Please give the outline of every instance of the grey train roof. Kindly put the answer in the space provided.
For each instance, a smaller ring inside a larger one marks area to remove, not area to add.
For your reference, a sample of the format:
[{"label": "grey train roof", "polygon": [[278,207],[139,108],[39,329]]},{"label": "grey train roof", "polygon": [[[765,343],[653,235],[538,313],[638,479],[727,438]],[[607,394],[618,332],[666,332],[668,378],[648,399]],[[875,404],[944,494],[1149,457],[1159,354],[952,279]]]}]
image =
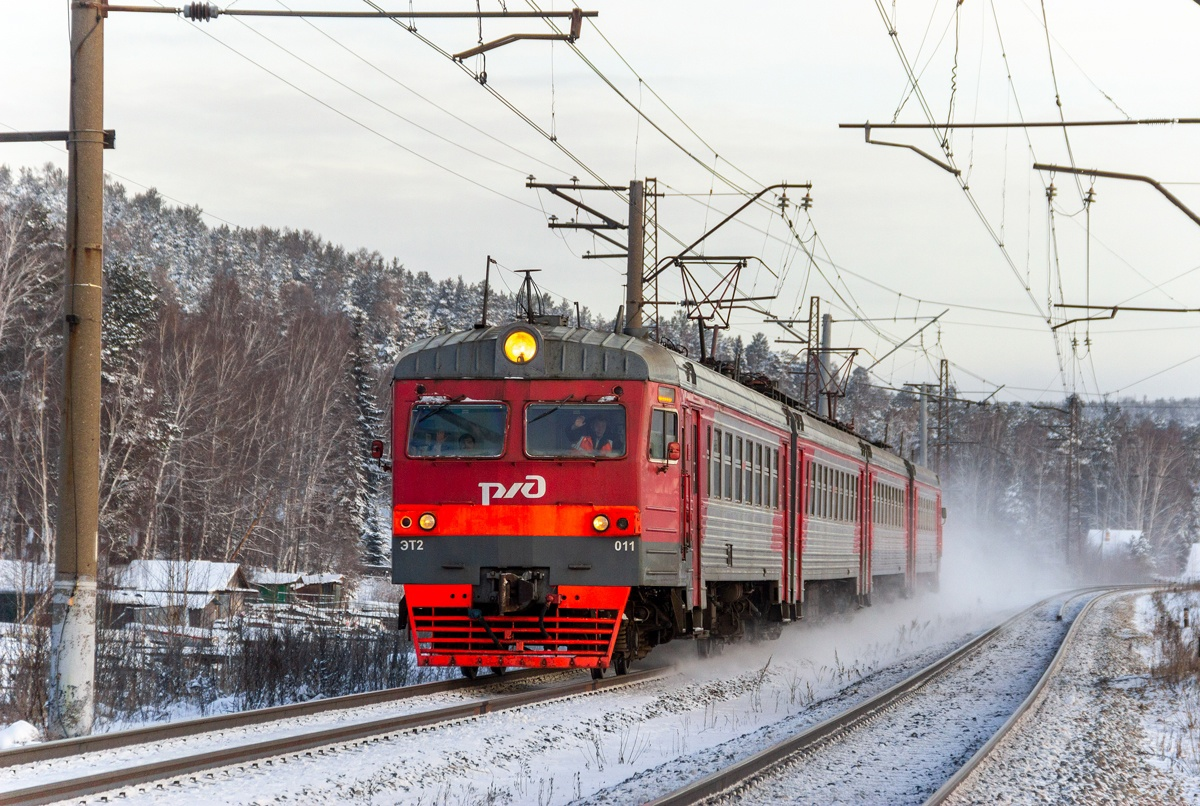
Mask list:
[{"label": "grey train roof", "polygon": [[[653,381],[683,387],[788,432],[794,423],[797,430],[816,443],[853,454],[869,455],[872,463],[909,476],[909,464],[893,453],[873,447],[856,435],[760,393],[705,366],[656,343],[626,335],[581,328],[514,324],[447,333],[414,343],[401,354],[393,374],[393,380],[482,379],[525,378]],[[499,344],[503,338],[516,328],[535,330],[542,338],[538,355],[529,364],[515,365],[503,358]],[[930,469],[917,467],[914,474],[921,482],[937,485],[937,477]]]}]

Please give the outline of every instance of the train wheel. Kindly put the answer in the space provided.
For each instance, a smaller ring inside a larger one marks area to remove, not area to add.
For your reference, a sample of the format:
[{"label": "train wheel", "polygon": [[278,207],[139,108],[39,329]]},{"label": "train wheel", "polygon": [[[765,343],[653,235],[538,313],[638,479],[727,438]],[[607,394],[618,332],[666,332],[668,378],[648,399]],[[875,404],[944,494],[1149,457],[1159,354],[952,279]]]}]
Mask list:
[{"label": "train wheel", "polygon": [[490,667],[492,674],[496,676],[505,676],[507,667],[496,666],[494,667]]},{"label": "train wheel", "polygon": [[591,673],[592,680],[602,680],[604,673],[604,669],[599,667],[594,667],[590,669]]},{"label": "train wheel", "polygon": [[478,672],[478,666],[461,666],[460,671],[463,677],[473,680],[477,678]]}]

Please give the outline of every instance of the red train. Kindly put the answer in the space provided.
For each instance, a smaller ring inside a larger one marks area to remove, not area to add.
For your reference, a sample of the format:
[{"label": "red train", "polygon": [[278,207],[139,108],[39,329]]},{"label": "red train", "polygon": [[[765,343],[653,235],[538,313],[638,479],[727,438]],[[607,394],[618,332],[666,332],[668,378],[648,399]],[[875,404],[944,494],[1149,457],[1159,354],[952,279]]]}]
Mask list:
[{"label": "red train", "polygon": [[829,609],[869,603],[875,591],[909,592],[921,582],[936,584],[941,554],[941,496],[936,475],[805,411],[750,388],[653,342],[618,334],[554,325],[519,323],[436,336],[410,347],[397,362],[393,383],[393,581],[405,585],[404,606],[419,665],[457,665],[470,677],[481,667],[588,667],[596,677],[613,667],[619,675],[658,644],[684,637],[697,639],[700,649],[743,636],[777,636],[783,624]]}]

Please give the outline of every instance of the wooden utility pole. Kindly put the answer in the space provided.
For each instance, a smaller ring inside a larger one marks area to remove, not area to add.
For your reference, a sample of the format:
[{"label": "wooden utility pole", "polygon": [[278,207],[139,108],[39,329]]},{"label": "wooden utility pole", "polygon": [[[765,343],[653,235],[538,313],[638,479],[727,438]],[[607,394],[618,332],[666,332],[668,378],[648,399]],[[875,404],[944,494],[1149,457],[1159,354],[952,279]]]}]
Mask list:
[{"label": "wooden utility pole", "polygon": [[103,15],[97,5],[71,0],[71,77],[68,146],[68,186],[64,299],[63,391],[59,504],[52,613],[49,720],[51,733],[64,738],[90,734],[94,715],[95,640],[98,537],[100,400],[103,239]]}]

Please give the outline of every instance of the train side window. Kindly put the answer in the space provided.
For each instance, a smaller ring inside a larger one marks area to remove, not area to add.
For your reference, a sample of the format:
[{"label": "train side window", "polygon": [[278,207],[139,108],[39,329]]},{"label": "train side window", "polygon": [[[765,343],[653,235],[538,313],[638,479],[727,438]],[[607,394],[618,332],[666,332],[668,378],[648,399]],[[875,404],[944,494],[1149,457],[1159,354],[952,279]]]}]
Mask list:
[{"label": "train side window", "polygon": [[715,438],[714,461],[715,465],[714,478],[714,497],[720,499],[724,499],[724,480],[725,476],[724,467],[723,432],[721,429],[715,429]]},{"label": "train side window", "polygon": [[780,451],[777,449],[772,449],[772,456],[771,505],[773,509],[778,509],[779,504],[778,499],[779,489],[779,461]]},{"label": "train side window", "polygon": [[733,435],[728,431],[723,435],[725,436],[724,449],[724,471],[723,469],[724,493],[723,498],[726,500],[733,500]]},{"label": "train side window", "polygon": [[733,500],[742,503],[742,438],[738,437],[733,444]]},{"label": "train side window", "polygon": [[[707,453],[708,471],[706,474],[706,483],[705,490],[708,497],[712,497],[712,492],[713,478],[715,474],[714,465],[713,429],[711,425],[706,427],[707,445]],[[718,447],[719,445],[719,430],[718,432]]]},{"label": "train side window", "polygon": [[753,443],[749,440],[745,440],[744,447],[745,452],[743,462],[743,492],[742,501],[747,504],[753,504]]},{"label": "train side window", "polygon": [[814,491],[815,487],[814,474],[814,467],[812,462],[805,463],[807,480],[805,508],[806,512],[811,517],[814,513]]},{"label": "train side window", "polygon": [[760,444],[755,444],[754,449],[755,453],[754,476],[754,505],[762,507],[763,462],[763,446]]},{"label": "train side window", "polygon": [[823,516],[827,519],[831,519],[833,512],[833,491],[832,468],[824,467],[823,472],[825,483],[823,510]]},{"label": "train side window", "polygon": [[650,444],[649,448],[651,460],[664,461],[668,459],[668,452],[667,447],[670,443],[678,441],[678,415],[674,410],[654,409],[651,413]]},{"label": "train side window", "polygon": [[846,484],[846,475],[844,471],[839,470],[837,473],[837,481],[838,485],[837,494],[837,519],[845,522],[847,513],[846,510],[846,495],[847,491]]}]

